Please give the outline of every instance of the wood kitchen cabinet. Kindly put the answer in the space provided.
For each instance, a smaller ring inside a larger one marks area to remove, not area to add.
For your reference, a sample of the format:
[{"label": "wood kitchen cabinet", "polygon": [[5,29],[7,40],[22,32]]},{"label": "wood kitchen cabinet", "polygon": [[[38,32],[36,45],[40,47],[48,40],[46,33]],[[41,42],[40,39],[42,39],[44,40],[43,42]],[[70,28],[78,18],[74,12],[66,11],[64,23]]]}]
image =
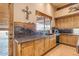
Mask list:
[{"label": "wood kitchen cabinet", "polygon": [[54,27],[61,29],[68,29],[79,28],[79,15],[73,15],[71,16],[63,17],[59,18],[58,17],[55,21],[56,26]]},{"label": "wood kitchen cabinet", "polygon": [[34,40],[34,44],[35,48],[34,47],[35,51],[35,56],[39,56],[44,54],[45,50],[44,52],[45,48],[44,50],[44,38],[40,38],[42,39],[39,39],[35,41]]},{"label": "wood kitchen cabinet", "polygon": [[60,43],[65,43],[66,45],[68,41],[67,40],[67,36],[66,35],[62,35],[61,33],[59,40],[60,38],[59,42],[60,40]]},{"label": "wood kitchen cabinet", "polygon": [[48,37],[46,38],[45,39],[45,51],[48,51],[50,48],[50,38]]},{"label": "wood kitchen cabinet", "polygon": [[53,38],[50,38],[50,49],[56,46],[56,36],[53,36]]},{"label": "wood kitchen cabinet", "polygon": [[[77,15],[73,17],[73,27],[75,28],[79,28],[79,15]],[[75,20],[74,21],[74,19],[75,19]]]},{"label": "wood kitchen cabinet", "polygon": [[75,35],[70,34],[72,35],[62,34],[60,36],[60,43],[70,44],[68,45],[76,46],[78,38],[78,37],[79,36]]},{"label": "wood kitchen cabinet", "polygon": [[28,41],[30,42],[18,43],[15,42],[15,55],[18,56],[33,56],[34,54],[34,45],[33,41]]},{"label": "wood kitchen cabinet", "polygon": [[34,54],[34,48],[33,41],[29,42],[27,42],[22,44],[22,50],[21,53],[22,51],[22,56],[33,56]]},{"label": "wood kitchen cabinet", "polygon": [[[56,46],[56,37],[52,36],[50,40],[50,37],[48,35],[47,37],[39,38],[36,39],[31,41],[25,41],[27,42],[21,41],[23,42],[19,41],[16,41],[15,39],[15,55],[18,56],[40,56],[47,52],[48,51],[55,46]],[[24,38],[24,40],[25,40],[25,39]],[[28,39],[27,38],[27,40],[28,40]]]},{"label": "wood kitchen cabinet", "polygon": [[76,46],[78,38],[77,36],[73,35],[72,36],[68,36],[68,44],[73,45],[71,46]]},{"label": "wood kitchen cabinet", "polygon": [[22,48],[22,56],[33,56],[34,54],[34,47],[32,46],[28,46],[30,47],[26,47]]}]

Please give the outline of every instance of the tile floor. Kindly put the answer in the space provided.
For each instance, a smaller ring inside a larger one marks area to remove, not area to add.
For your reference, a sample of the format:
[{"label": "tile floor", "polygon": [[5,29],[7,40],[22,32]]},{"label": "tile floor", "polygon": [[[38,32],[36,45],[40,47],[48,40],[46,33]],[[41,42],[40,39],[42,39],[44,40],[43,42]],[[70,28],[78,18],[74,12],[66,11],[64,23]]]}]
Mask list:
[{"label": "tile floor", "polygon": [[60,45],[56,47],[46,54],[45,56],[79,56],[79,55],[76,51],[76,48],[69,46],[61,44]]}]

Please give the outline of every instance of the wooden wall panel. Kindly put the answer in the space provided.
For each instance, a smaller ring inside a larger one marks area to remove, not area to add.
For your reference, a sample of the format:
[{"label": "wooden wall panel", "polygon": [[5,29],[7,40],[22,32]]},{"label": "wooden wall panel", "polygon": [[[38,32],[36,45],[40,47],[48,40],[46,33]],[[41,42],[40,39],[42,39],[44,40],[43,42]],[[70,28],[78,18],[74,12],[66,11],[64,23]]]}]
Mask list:
[{"label": "wooden wall panel", "polygon": [[12,57],[13,53],[13,11],[12,7],[13,9],[12,4],[4,3],[0,3],[0,29],[3,30],[4,29],[9,31],[9,38],[8,42],[9,40],[8,47],[9,51],[8,49],[8,55],[11,55]]},{"label": "wooden wall panel", "polygon": [[9,15],[8,12],[9,12],[8,8],[8,4],[7,3],[3,4],[5,3],[0,3],[0,28],[8,28]]},{"label": "wooden wall panel", "polygon": [[13,52],[14,48],[13,50],[14,45],[13,47],[14,35],[14,29],[13,16],[13,4],[8,3],[10,4],[8,4],[9,16],[9,56],[13,56]]}]

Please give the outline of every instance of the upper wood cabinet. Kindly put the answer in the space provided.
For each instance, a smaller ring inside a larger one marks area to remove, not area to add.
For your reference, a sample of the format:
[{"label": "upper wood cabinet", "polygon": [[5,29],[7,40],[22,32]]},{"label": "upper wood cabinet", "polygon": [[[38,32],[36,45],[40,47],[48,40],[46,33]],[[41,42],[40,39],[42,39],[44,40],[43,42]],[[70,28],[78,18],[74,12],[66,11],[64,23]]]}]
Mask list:
[{"label": "upper wood cabinet", "polygon": [[[75,4],[71,6],[62,9],[63,9],[56,11],[56,13],[55,13],[55,18],[57,19],[55,21],[56,21],[56,23],[58,23],[58,24],[56,24],[56,27],[60,29],[72,29],[72,28],[79,28],[79,10],[75,10],[75,9],[78,8],[79,4]],[[72,12],[70,12],[72,8],[73,11]],[[71,8],[71,7],[73,7]],[[75,8],[75,7],[77,7]],[[74,9],[74,10],[73,9]]]},{"label": "upper wood cabinet", "polygon": [[75,4],[73,5],[72,5],[68,7],[61,9],[55,12],[55,18],[58,18],[68,16],[72,15],[79,14],[79,10],[74,11],[70,12],[72,7],[72,9],[74,9],[76,9],[74,8],[79,6],[79,4]]},{"label": "upper wood cabinet", "polygon": [[79,15],[76,15],[72,17],[73,19],[73,27],[78,28],[79,26]]},{"label": "upper wood cabinet", "polygon": [[60,29],[68,29],[79,28],[79,15],[75,15],[73,16],[72,16],[61,18],[55,20],[56,27]]}]

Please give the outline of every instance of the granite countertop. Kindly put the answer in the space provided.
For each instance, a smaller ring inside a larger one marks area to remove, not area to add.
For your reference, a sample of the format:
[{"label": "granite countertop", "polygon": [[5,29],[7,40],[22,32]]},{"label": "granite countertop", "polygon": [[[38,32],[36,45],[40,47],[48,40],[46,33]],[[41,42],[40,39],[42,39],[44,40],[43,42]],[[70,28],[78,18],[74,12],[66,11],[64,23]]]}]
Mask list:
[{"label": "granite countertop", "polygon": [[63,34],[73,36],[79,36],[79,34],[67,33],[61,33]]},{"label": "granite countertop", "polygon": [[53,37],[53,35],[48,36],[50,35],[34,35],[32,36],[28,36],[20,38],[15,38],[15,41],[18,43],[22,43],[30,41],[37,40],[43,38],[49,37]]}]

